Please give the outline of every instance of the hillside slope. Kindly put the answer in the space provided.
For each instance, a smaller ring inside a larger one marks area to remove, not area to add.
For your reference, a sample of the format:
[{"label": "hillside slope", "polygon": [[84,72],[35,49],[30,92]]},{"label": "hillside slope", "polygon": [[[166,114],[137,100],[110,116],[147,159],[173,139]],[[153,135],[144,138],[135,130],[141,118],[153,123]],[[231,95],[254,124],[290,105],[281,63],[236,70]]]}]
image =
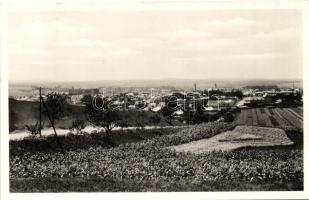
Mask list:
[{"label": "hillside slope", "polygon": [[[35,124],[38,120],[39,122],[39,102],[21,101],[20,101],[10,98],[9,101],[9,122],[10,132],[16,130],[16,129],[21,130],[25,128],[23,127],[27,124]],[[69,105],[68,108],[66,115],[62,120],[60,120],[55,124],[57,128],[68,128],[71,124],[72,120],[77,119],[75,118],[83,119],[84,117],[84,107],[81,106]],[[50,127],[50,123],[49,123],[47,115],[43,111],[42,116],[42,120],[46,127]]]}]

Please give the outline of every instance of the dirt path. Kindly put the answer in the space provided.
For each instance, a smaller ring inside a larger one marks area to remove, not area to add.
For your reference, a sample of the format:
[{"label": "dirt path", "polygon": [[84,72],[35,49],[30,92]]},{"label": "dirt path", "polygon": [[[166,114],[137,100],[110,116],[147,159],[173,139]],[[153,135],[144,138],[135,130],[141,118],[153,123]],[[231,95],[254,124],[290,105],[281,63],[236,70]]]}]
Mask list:
[{"label": "dirt path", "polygon": [[[30,133],[26,131],[15,131],[9,134],[9,139],[12,140],[21,140],[25,138],[30,136]],[[177,128],[181,127],[185,128],[190,126],[169,126],[161,127],[149,126],[145,126],[144,129],[160,129]],[[104,129],[91,126],[87,126],[86,128],[82,130],[88,133],[90,133],[93,131],[104,131]],[[43,137],[46,137],[54,134],[54,132],[52,128],[48,128],[50,129],[45,129],[41,132]],[[68,129],[56,129],[58,135],[67,135],[71,131]],[[114,131],[125,130],[134,130],[141,127],[129,127],[125,128],[117,127],[113,129]]]}]

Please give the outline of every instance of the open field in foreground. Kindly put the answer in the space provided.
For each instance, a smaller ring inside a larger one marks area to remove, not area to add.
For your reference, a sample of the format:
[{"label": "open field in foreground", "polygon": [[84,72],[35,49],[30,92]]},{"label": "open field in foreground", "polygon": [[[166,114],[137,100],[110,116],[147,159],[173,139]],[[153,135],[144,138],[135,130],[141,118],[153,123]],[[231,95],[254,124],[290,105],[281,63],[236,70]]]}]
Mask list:
[{"label": "open field in foreground", "polygon": [[239,125],[258,126],[275,127],[279,127],[290,126],[303,129],[303,109],[302,107],[298,107],[296,108],[258,108],[244,109],[240,111],[242,112],[238,114],[235,120],[235,124]]},{"label": "open field in foreground", "polygon": [[[295,130],[286,130],[287,135],[296,144],[288,147],[274,147],[246,148],[228,152],[223,151],[197,154],[177,152],[166,147],[178,145],[212,137],[235,128],[233,125],[221,122],[212,122],[182,129],[174,132],[159,135],[134,142],[122,143],[115,146],[108,146],[104,141],[104,137],[100,137],[94,140],[83,140],[83,136],[77,137],[68,137],[72,143],[64,143],[65,154],[60,153],[58,148],[54,146],[44,146],[44,151],[35,150],[44,144],[45,139],[29,140],[26,145],[20,145],[25,141],[10,141],[10,192],[72,192],[76,191],[91,192],[116,191],[244,191],[251,190],[255,191],[268,190],[303,190],[303,164],[302,133]],[[66,144],[74,144],[76,138],[78,142],[76,148],[67,148]],[[84,143],[97,141],[95,147]],[[144,136],[142,131],[139,136]]]},{"label": "open field in foreground", "polygon": [[276,128],[271,128],[248,126],[237,126],[234,130],[221,133],[215,136],[208,139],[204,139],[170,147],[178,152],[205,153],[213,151],[231,151],[239,148],[248,147],[265,147],[280,146],[293,145],[293,143],[287,136],[284,131],[284,130]]}]

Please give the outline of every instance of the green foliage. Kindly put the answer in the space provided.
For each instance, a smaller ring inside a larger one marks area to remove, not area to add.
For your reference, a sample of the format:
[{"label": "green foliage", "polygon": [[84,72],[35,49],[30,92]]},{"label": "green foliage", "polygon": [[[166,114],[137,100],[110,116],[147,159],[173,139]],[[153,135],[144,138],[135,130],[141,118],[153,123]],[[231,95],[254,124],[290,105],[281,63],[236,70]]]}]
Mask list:
[{"label": "green foliage", "polygon": [[45,99],[45,104],[51,117],[51,119],[53,122],[54,123],[55,121],[60,119],[65,115],[67,108],[68,103],[67,102],[68,96],[64,94],[56,93],[53,92],[48,94],[46,100]]},{"label": "green foliage", "polygon": [[218,95],[230,97],[236,97],[240,99],[244,98],[243,97],[243,94],[241,90],[236,89],[232,89],[232,91],[215,90],[206,91],[205,89],[204,94],[209,94],[209,96],[216,95]]},{"label": "green foliage", "polygon": [[107,133],[108,137],[110,137],[112,133],[112,131],[115,127],[120,125],[120,124],[123,119],[120,115],[119,112],[115,111],[109,107],[108,103],[105,99],[98,97],[96,99],[96,103],[94,106],[93,102],[87,102],[86,105],[86,110],[85,112],[87,116],[88,121],[95,126],[101,127],[104,128],[106,133]]},{"label": "green foliage", "polygon": [[36,124],[25,125],[26,130],[32,135],[35,136],[40,134],[40,126],[38,122],[36,122]]},{"label": "green foliage", "polygon": [[164,117],[166,122],[170,125],[173,126],[173,117],[172,115],[174,111],[171,109],[170,109],[166,106],[164,106],[161,111],[162,116]]},{"label": "green foliage", "polygon": [[87,105],[92,103],[93,97],[91,95],[87,94],[83,96],[80,101],[84,104],[86,104]]}]

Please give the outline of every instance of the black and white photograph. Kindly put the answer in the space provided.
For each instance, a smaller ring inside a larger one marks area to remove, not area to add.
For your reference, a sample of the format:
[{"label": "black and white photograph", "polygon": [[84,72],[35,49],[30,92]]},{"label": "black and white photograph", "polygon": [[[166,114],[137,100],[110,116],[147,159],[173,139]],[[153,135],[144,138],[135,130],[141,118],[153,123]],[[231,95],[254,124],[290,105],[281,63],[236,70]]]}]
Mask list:
[{"label": "black and white photograph", "polygon": [[60,6],[52,9],[20,9],[8,8],[6,12],[6,26],[7,84],[7,96],[0,95],[7,103],[7,119],[1,118],[1,125],[7,122],[7,132],[0,131],[7,136],[8,193],[137,193],[206,192],[200,198],[206,198],[208,192],[246,192],[305,191],[304,184],[304,84],[304,11],[301,7],[288,9],[280,8],[260,8],[206,9],[192,9],[193,2],[187,1],[192,7],[176,9],[167,2],[153,8],[148,3],[138,3],[129,9],[118,8],[122,1],[114,4],[110,2],[102,9],[64,9]]}]

